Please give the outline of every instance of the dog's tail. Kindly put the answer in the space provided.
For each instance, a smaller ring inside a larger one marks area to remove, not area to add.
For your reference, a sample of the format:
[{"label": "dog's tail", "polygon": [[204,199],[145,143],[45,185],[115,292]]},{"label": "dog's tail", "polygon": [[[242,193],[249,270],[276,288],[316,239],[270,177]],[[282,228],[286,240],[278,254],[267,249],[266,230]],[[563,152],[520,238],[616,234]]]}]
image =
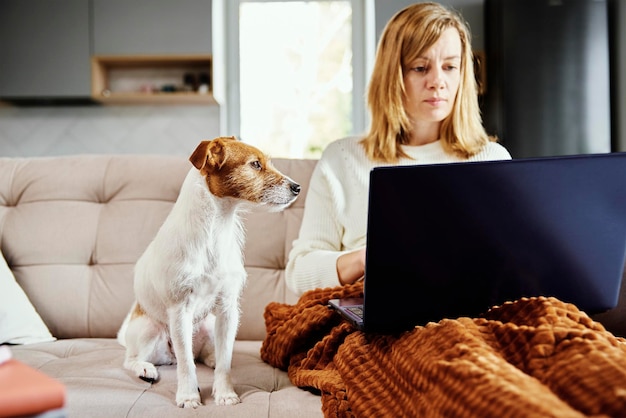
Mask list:
[{"label": "dog's tail", "polygon": [[124,320],[117,334],[117,340],[119,344],[125,347],[126,347],[126,333],[130,320],[131,314],[134,310],[135,308],[136,302],[134,302],[131,308],[131,309]]}]

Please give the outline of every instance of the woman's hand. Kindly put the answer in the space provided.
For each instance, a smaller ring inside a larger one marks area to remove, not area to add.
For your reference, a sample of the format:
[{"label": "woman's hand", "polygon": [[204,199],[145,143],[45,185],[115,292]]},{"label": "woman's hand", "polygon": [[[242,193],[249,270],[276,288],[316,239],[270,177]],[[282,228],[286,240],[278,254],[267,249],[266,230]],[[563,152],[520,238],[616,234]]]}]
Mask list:
[{"label": "woman's hand", "polygon": [[365,259],[365,246],[361,249],[357,250],[341,255],[337,260],[337,271],[340,283],[343,285],[351,284],[364,277]]}]

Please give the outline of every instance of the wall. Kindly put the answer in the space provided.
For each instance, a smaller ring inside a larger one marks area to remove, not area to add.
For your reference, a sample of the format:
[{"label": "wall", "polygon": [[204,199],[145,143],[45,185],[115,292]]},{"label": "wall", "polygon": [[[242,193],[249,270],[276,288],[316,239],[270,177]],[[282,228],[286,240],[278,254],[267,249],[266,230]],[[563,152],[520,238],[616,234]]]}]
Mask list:
[{"label": "wall", "polygon": [[[77,97],[84,104],[69,106],[66,101],[45,105],[24,102],[21,106],[0,105],[0,156],[21,157],[84,153],[140,153],[189,155],[200,140],[219,136],[220,107],[207,105],[189,106],[168,105],[148,106],[103,106],[86,103],[90,84],[89,55],[133,55],[206,54],[211,52],[211,0],[180,0],[173,2],[166,0],[61,0],[54,2],[43,0],[1,0],[0,5],[0,16],[8,16],[14,25],[4,25],[5,30],[0,31],[0,52],[13,52],[21,68],[17,72],[25,80],[26,88],[18,89],[19,93],[5,93],[2,97],[31,98],[50,98],[75,101]],[[59,88],[59,83],[85,77],[79,88],[67,92]],[[81,52],[67,55],[58,52],[66,49]],[[38,25],[39,31],[28,30],[33,25],[19,23],[32,23]],[[55,78],[51,77],[49,62],[57,65],[52,67]],[[71,48],[77,42],[85,48]],[[80,30],[64,31],[67,26]],[[17,84],[14,80],[8,84],[13,87]],[[54,86],[46,92],[45,86]],[[74,24],[77,19],[81,20],[79,25]],[[56,23],[44,25],[52,20]]]},{"label": "wall", "polygon": [[162,154],[188,156],[202,139],[211,139],[219,135],[219,106],[87,106],[52,106],[28,107],[0,106],[0,157],[25,157],[79,154],[104,154],[109,153],[124,154],[133,153]]}]

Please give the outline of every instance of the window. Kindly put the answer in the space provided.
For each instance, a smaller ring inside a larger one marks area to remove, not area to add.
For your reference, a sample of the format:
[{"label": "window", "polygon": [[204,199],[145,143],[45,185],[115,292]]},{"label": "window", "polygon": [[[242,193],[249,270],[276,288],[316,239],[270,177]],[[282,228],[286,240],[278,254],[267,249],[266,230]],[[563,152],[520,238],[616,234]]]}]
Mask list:
[{"label": "window", "polygon": [[304,158],[318,158],[328,143],[343,136],[361,133],[365,130],[365,37],[364,0],[329,0],[307,1],[279,0],[227,0],[222,7],[234,9],[225,12],[230,24],[235,20],[235,27],[226,27],[227,44],[225,48],[230,61],[223,75],[231,81],[226,84],[226,106],[222,107],[227,114],[222,120],[222,133],[229,135],[237,135],[244,141],[260,148],[273,157]]}]

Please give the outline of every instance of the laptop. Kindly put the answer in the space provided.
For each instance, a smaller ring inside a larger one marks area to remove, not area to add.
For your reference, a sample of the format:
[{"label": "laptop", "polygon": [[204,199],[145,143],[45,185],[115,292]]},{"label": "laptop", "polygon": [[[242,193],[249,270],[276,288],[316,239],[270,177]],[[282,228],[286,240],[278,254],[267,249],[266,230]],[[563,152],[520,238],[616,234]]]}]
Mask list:
[{"label": "laptop", "polygon": [[617,305],[626,252],[626,153],[601,154],[518,159],[514,160],[373,168],[370,177],[364,299],[332,300],[328,303],[361,330],[379,333],[394,333],[445,318],[472,317],[479,316],[495,305],[525,297],[554,296],[590,314],[606,311]]}]

